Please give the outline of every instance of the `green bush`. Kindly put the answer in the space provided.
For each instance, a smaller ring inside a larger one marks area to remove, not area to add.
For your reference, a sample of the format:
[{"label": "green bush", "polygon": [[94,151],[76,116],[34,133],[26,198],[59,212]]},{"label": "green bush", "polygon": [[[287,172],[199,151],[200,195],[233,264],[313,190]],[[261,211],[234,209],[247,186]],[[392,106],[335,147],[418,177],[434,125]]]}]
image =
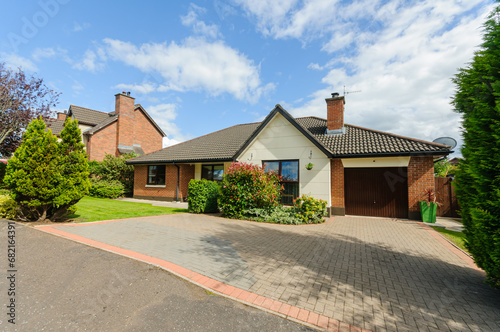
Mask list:
[{"label": "green bush", "polygon": [[120,181],[116,180],[107,180],[92,178],[90,179],[91,185],[89,195],[93,197],[108,198],[117,198],[123,196],[125,192],[124,186]]},{"label": "green bush", "polygon": [[90,174],[105,181],[120,181],[123,185],[125,196],[132,196],[133,192],[134,174],[134,165],[126,165],[126,161],[131,158],[139,156],[133,153],[118,156],[118,157],[107,153],[105,157],[101,162],[92,161],[89,165],[91,171]]},{"label": "green bush", "polygon": [[8,195],[0,195],[0,217],[3,218],[11,219],[13,220],[17,218],[18,212],[18,206],[15,200],[13,199]]},{"label": "green bush", "polygon": [[194,179],[189,182],[188,193],[188,208],[190,212],[197,213],[213,213],[218,212],[218,206],[217,201],[219,196],[220,188],[216,182],[203,179],[201,180],[194,180]]},{"label": "green bush", "polygon": [[244,211],[256,208],[271,208],[279,205],[280,199],[281,184],[279,182],[279,176],[273,172],[267,172],[261,167],[256,165],[239,162],[230,164],[223,177],[223,182],[219,199],[219,207],[225,216],[229,218],[242,218]]},{"label": "green bush", "polygon": [[326,214],[326,210],[327,202],[323,200],[319,199],[315,199],[312,197],[307,195],[303,195],[294,201],[294,205],[295,215],[303,223],[309,224],[314,223],[319,223],[323,222],[323,218]]},{"label": "green bush", "polygon": [[266,208],[256,208],[250,209],[245,211],[245,217],[251,220],[255,221],[272,223],[283,224],[297,225],[302,223],[302,220],[297,217],[294,208],[279,205],[274,207],[265,209]]}]

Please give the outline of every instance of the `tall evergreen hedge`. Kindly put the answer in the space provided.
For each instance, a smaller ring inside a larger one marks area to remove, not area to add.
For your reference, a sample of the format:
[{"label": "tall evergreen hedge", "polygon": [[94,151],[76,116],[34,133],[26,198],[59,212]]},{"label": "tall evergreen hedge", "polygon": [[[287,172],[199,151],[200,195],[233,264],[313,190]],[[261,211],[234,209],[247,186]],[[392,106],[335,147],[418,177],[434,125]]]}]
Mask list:
[{"label": "tall evergreen hedge", "polygon": [[500,287],[500,10],[498,6],[491,14],[485,25],[484,41],[480,50],[476,52],[472,62],[467,67],[460,70],[453,80],[457,89],[453,99],[453,104],[456,111],[462,115],[463,121],[463,146],[461,151],[464,158],[456,174],[456,187],[457,197],[462,208],[461,212],[465,229],[466,245],[478,266],[486,271],[488,280],[493,287]]}]

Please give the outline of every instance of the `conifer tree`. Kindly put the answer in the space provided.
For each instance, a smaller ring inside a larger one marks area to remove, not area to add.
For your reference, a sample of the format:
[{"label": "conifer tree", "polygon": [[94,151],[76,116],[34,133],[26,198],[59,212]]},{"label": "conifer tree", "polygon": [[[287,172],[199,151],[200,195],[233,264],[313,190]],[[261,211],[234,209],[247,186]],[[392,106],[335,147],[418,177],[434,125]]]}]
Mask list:
[{"label": "conifer tree", "polygon": [[25,132],[21,146],[16,150],[13,157],[9,162],[4,181],[10,188],[12,197],[19,205],[19,219],[26,221],[58,221],[72,211],[72,207],[88,192],[90,186],[87,157],[84,150],[84,145],[81,141],[81,133],[76,120],[67,119],[61,135],[61,142],[53,135],[50,129],[46,131],[45,124],[41,118],[32,121]]},{"label": "conifer tree", "polygon": [[28,126],[26,131],[23,136],[23,141],[21,145],[15,152],[13,157],[9,160],[4,181],[11,190],[11,195],[18,204],[20,208],[19,215],[19,219],[26,221],[45,221],[53,208],[53,202],[61,193],[61,187],[62,175],[60,171],[60,156],[59,145],[56,138],[50,130],[46,131],[46,127],[44,121],[40,118],[32,121]]},{"label": "conifer tree", "polygon": [[495,287],[500,287],[500,7],[496,7],[485,24],[484,41],[480,50],[476,52],[473,60],[468,67],[460,70],[453,80],[457,89],[453,99],[454,110],[461,114],[463,119],[463,139],[464,143],[461,151],[464,158],[461,162],[456,175],[457,197],[461,207],[461,213],[465,227],[466,245],[478,266],[485,270],[489,283]]}]

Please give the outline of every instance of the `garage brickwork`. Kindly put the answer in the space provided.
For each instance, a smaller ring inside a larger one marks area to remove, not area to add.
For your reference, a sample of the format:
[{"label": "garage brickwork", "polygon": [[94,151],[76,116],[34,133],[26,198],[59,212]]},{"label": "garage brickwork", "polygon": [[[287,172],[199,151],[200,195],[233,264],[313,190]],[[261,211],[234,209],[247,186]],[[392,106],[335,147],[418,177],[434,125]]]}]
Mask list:
[{"label": "garage brickwork", "polygon": [[[135,165],[134,180],[134,198],[151,199],[163,200],[168,201],[172,201],[176,199],[177,183],[177,166],[170,164],[166,164],[165,187],[146,187],[147,183],[147,177],[148,165]],[[179,189],[180,197],[184,200],[187,196],[189,181],[194,178],[195,167],[192,165],[183,164],[179,165],[180,169],[179,180],[180,178]]]},{"label": "garage brickwork", "polygon": [[331,203],[332,201],[331,213],[335,215],[344,215],[345,213],[344,183],[344,168],[341,159],[331,159]]},{"label": "garage brickwork", "polygon": [[428,188],[435,189],[434,169],[433,156],[412,156],[408,166],[408,194],[409,216],[410,219],[420,219],[419,210],[420,212],[419,202],[425,198],[425,193]]},{"label": "garage brickwork", "polygon": [[97,133],[95,135],[89,136],[86,149],[89,160],[101,161],[105,158],[106,153],[115,155],[118,151],[117,150],[117,123],[115,122],[102,129]]}]

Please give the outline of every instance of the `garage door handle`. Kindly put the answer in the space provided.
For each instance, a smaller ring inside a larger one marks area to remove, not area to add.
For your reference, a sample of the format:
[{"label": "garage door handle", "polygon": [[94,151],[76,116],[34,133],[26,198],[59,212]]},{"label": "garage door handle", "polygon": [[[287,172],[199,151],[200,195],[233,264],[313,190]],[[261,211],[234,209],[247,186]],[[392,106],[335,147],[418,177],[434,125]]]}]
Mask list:
[{"label": "garage door handle", "polygon": [[374,204],[376,204],[375,200],[374,199]]}]

